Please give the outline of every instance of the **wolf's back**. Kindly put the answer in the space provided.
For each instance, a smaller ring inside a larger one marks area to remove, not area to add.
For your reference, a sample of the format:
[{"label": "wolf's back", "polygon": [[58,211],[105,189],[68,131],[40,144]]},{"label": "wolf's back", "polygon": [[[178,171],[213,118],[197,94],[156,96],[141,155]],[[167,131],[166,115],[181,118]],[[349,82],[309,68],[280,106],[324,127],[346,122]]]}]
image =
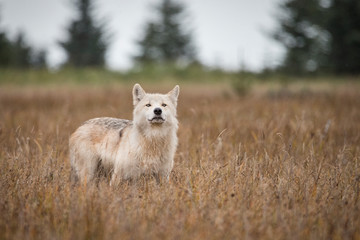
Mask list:
[{"label": "wolf's back", "polygon": [[130,120],[122,119],[107,117],[103,117],[99,118],[94,118],[87,121],[82,124],[85,125],[96,125],[104,127],[108,129],[115,129],[120,130],[130,125],[132,125],[132,121]]}]

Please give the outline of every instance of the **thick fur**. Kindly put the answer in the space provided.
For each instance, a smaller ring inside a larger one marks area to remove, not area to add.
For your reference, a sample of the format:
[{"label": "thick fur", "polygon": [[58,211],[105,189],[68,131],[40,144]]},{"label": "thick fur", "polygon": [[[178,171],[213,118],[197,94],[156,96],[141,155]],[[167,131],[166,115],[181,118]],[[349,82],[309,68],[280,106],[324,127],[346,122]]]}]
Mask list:
[{"label": "thick fur", "polygon": [[[100,167],[107,172],[112,173],[111,180],[112,185],[117,183],[122,180],[132,179],[136,179],[143,175],[153,175],[158,179],[168,179],[174,163],[174,157],[176,150],[178,141],[177,136],[178,122],[176,116],[177,101],[179,93],[179,87],[177,86],[167,94],[146,94],[139,84],[135,84],[133,91],[133,100],[134,106],[133,117],[133,121],[107,117],[88,120],[71,135],[69,143],[70,151],[70,159],[71,165],[75,173],[81,181],[90,182],[95,178]],[[163,111],[160,116],[155,114],[154,110],[159,108]]]}]

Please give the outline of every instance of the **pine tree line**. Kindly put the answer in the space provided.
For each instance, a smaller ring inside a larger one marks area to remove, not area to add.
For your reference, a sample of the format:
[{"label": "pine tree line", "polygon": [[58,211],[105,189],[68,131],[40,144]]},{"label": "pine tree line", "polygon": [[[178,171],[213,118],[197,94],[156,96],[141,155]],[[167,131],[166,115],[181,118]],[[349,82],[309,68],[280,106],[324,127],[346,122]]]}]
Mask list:
[{"label": "pine tree line", "polygon": [[[148,64],[179,64],[190,63],[195,61],[195,49],[190,31],[184,27],[182,23],[185,18],[185,9],[183,5],[173,0],[163,0],[155,7],[158,17],[157,21],[150,21],[145,27],[145,33],[142,39],[138,41],[140,52],[133,58],[139,67]],[[109,44],[110,34],[106,27],[106,22],[98,20],[95,16],[95,8],[93,0],[75,0],[74,7],[78,17],[71,21],[66,29],[66,39],[58,41],[59,46],[65,51],[67,58],[62,66],[75,67],[104,67],[106,54]],[[4,32],[0,32],[0,67],[17,67],[46,66],[46,58],[44,50],[37,52],[24,41],[23,35],[21,35],[13,42],[9,41]]]},{"label": "pine tree line", "polygon": [[21,31],[13,40],[8,37],[4,31],[0,31],[0,67],[23,68],[47,68],[46,55],[46,51],[41,49],[39,50],[32,47],[28,44],[23,33]]},{"label": "pine tree line", "polygon": [[[286,73],[295,74],[300,74],[312,72],[348,74],[360,74],[360,0],[283,0],[280,6],[281,14],[279,18],[279,29],[274,35],[275,39],[281,42],[286,49],[286,54],[283,62],[279,70]],[[137,67],[152,64],[187,64],[196,62],[196,53],[191,32],[184,24],[186,17],[186,8],[177,0],[160,0],[154,8],[157,18],[147,22],[144,28],[144,33],[138,41],[139,52],[133,58]],[[94,0],[74,0],[74,7],[78,15],[74,20],[70,22],[66,30],[67,38],[58,42],[65,52],[67,57],[64,66],[79,67],[103,67],[105,63],[105,57],[109,44],[110,34],[106,27],[106,22],[97,20],[94,14]],[[25,40],[23,34],[19,34],[16,39],[10,40],[0,29],[0,67],[41,67],[46,66],[46,52],[33,49]]]}]

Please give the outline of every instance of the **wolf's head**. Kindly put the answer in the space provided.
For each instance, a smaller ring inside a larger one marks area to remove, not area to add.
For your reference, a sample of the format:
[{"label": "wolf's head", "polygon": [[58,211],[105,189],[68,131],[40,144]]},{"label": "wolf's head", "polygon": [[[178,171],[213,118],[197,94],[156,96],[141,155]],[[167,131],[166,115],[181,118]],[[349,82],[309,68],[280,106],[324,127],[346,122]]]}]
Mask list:
[{"label": "wolf's head", "polygon": [[133,102],[134,106],[133,119],[134,124],[139,128],[144,131],[159,130],[164,130],[164,128],[172,128],[176,131],[178,122],[176,118],[176,113],[177,101],[179,93],[179,87],[177,84],[169,93],[165,94],[154,94],[146,93],[139,84],[135,84],[133,88]]}]

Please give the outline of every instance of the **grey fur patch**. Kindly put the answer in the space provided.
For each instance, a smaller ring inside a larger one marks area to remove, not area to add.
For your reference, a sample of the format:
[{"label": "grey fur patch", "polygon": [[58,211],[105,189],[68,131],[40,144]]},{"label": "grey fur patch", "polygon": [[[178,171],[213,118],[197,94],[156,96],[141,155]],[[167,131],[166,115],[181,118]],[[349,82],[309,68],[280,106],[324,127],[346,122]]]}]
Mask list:
[{"label": "grey fur patch", "polygon": [[105,117],[101,118],[97,118],[91,119],[85,122],[83,125],[90,124],[102,126],[109,129],[121,130],[126,127],[130,125],[132,125],[132,121],[124,119],[112,118],[108,117]]}]

